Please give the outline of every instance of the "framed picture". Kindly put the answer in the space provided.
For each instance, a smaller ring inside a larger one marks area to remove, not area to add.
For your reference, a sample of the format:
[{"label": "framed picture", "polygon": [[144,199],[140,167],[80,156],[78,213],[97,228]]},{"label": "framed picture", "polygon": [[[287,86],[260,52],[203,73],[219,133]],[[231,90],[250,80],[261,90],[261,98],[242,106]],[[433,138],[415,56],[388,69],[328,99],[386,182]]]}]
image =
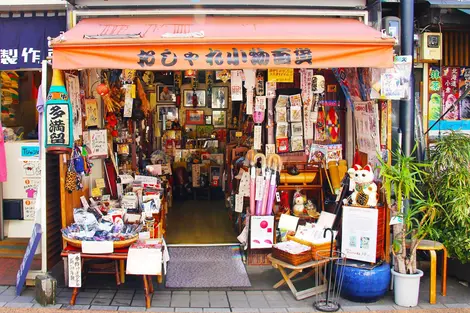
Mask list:
[{"label": "framed picture", "polygon": [[[184,90],[184,106],[187,107],[193,107],[193,95],[194,91],[192,90]],[[206,91],[202,89],[201,90],[197,90],[195,91],[197,96],[198,102],[197,107],[205,107],[206,105]]]},{"label": "framed picture", "polygon": [[178,108],[174,105],[159,105],[158,107],[157,105],[158,111],[158,121],[162,121],[162,117],[165,116],[167,121],[174,121],[178,119]]},{"label": "framed picture", "polygon": [[196,128],[196,132],[197,138],[210,138],[213,130],[213,126],[211,125],[197,125]]},{"label": "framed picture", "polygon": [[215,128],[224,128],[226,127],[227,117],[227,113],[226,111],[218,110],[213,110],[212,115],[213,120],[213,124]]},{"label": "framed picture", "polygon": [[189,125],[203,125],[205,124],[204,111],[202,110],[186,110],[186,121],[185,123]]},{"label": "framed picture", "polygon": [[212,115],[206,115],[205,118],[205,124],[208,125],[212,125]]},{"label": "framed picture", "polygon": [[214,187],[218,187],[221,185],[222,171],[221,167],[219,166],[210,166],[210,176],[211,186]]},{"label": "framed picture", "polygon": [[176,97],[174,92],[174,88],[173,86],[165,85],[158,85],[156,86],[157,92],[157,102],[160,103],[175,103],[176,101]]},{"label": "framed picture", "polygon": [[227,109],[228,107],[228,87],[213,87],[212,90],[212,108],[215,109]]}]

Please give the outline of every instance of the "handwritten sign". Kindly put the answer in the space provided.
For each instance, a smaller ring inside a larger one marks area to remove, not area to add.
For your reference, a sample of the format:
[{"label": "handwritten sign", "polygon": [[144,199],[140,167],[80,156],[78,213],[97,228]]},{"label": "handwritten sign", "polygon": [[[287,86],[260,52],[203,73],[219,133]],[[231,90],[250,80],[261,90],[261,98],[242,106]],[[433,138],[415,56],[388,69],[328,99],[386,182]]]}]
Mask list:
[{"label": "handwritten sign", "polygon": [[89,131],[89,135],[90,141],[89,143],[91,152],[90,154],[90,158],[100,158],[105,157],[105,159],[108,155],[107,130],[103,129],[104,130],[93,130]]},{"label": "handwritten sign", "polygon": [[294,69],[292,68],[282,68],[277,69],[268,69],[268,81],[275,82],[292,83],[294,78]]},{"label": "handwritten sign", "polygon": [[99,117],[98,116],[98,106],[96,100],[97,99],[87,99],[85,100],[86,120],[86,126],[90,127],[93,126],[98,126]]},{"label": "handwritten sign", "polygon": [[20,296],[22,290],[25,283],[26,277],[31,265],[36,251],[42,236],[42,232],[41,225],[36,223],[33,228],[33,232],[25,252],[20,268],[17,273],[16,286],[16,296]]},{"label": "handwritten sign", "polygon": [[22,146],[21,149],[21,157],[24,158],[38,158],[39,156],[39,146]]},{"label": "handwritten sign", "polygon": [[68,257],[68,282],[69,287],[74,288],[80,288],[82,284],[81,269],[81,256],[80,252],[75,254],[69,254]]},{"label": "handwritten sign", "polygon": [[23,212],[24,220],[35,220],[36,212],[36,200],[24,199],[23,200]]}]

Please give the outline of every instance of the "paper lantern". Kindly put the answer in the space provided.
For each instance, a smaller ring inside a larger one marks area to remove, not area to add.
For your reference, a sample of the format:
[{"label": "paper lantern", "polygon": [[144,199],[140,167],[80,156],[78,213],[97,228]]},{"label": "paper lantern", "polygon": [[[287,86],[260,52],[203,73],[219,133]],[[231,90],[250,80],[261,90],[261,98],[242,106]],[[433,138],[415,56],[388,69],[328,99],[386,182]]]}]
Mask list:
[{"label": "paper lantern", "polygon": [[97,86],[96,90],[100,96],[104,96],[108,94],[109,94],[109,90],[108,86],[104,83],[102,83]]},{"label": "paper lantern", "polygon": [[72,108],[69,97],[66,90],[62,74],[60,70],[54,70],[51,86],[46,100],[45,115],[45,119],[46,123],[45,128],[45,143],[46,151],[52,153],[69,153],[72,151],[73,143],[72,112]]}]

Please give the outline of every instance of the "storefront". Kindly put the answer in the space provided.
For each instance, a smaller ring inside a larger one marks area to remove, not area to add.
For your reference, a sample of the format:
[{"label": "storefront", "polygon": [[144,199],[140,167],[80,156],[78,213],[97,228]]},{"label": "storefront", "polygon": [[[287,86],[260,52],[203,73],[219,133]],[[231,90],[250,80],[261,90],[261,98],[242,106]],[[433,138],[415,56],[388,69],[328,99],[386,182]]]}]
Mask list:
[{"label": "storefront", "polygon": [[[241,244],[248,247],[248,264],[260,264],[267,260],[262,256],[273,244],[279,216],[286,210],[309,221],[317,219],[320,212],[330,210],[324,201],[338,192],[347,164],[351,166],[357,140],[362,145],[356,159],[365,165],[376,159],[376,149],[385,149],[389,145],[387,107],[370,100],[370,72],[365,68],[387,68],[393,66],[393,41],[355,19],[341,18],[262,16],[195,16],[177,17],[164,16],[136,18],[86,18],[52,42],[54,76],[76,77],[74,85],[60,108],[59,89],[53,91],[46,106],[46,125],[52,126],[55,119],[61,119],[66,128],[47,132],[44,139],[50,152],[67,151],[71,159],[85,159],[85,173],[90,159],[103,159],[103,172],[92,170],[91,178],[62,182],[62,223],[69,244],[84,237],[71,227],[75,214],[87,214],[73,209],[83,205],[108,213],[112,218],[99,217],[101,223],[115,223],[118,215],[128,225],[132,218],[140,220],[140,211],[149,217],[145,225],[155,236],[174,246],[213,246]],[[373,140],[361,133],[353,137],[352,110],[358,111],[355,118],[361,118],[362,127],[373,118]],[[167,276],[166,287],[243,287],[248,285],[187,285],[189,278],[183,281]],[[63,177],[82,172],[61,159],[60,166]],[[78,108],[86,118],[73,118]],[[255,223],[249,228],[246,217],[250,216]],[[77,150],[73,144],[74,139],[81,141]],[[179,262],[176,251],[173,262]],[[276,184],[279,198],[275,200]],[[78,95],[83,89],[82,102]]]},{"label": "storefront", "polygon": [[[41,84],[43,77],[41,70],[43,60],[51,56],[52,50],[48,48],[48,37],[55,37],[65,30],[65,12],[55,11],[3,12],[0,6],[0,31],[2,35],[0,39],[0,83],[1,91],[0,98],[1,110],[2,138],[5,142],[5,156],[7,177],[2,186],[2,206],[0,210],[0,243],[3,253],[0,257],[14,258],[20,263],[24,253],[35,222],[46,221],[45,189],[46,177],[41,174],[45,172],[46,160],[40,156],[38,137],[39,114],[36,107],[38,95],[46,91],[47,85],[42,91]],[[43,265],[38,259],[39,269],[46,272],[47,260],[46,248],[48,239],[46,234],[41,248],[37,252],[43,259]]]}]

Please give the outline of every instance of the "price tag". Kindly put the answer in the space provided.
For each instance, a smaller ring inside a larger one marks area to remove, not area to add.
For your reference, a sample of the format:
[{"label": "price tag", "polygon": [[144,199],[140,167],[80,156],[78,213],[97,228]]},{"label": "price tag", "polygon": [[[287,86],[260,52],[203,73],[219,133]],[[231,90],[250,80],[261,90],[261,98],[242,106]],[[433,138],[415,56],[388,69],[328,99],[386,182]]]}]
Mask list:
[{"label": "price tag", "polygon": [[258,201],[262,200],[264,195],[264,189],[265,181],[263,176],[257,176],[256,179],[256,193],[255,200]]},{"label": "price tag", "polygon": [[74,254],[69,254],[68,257],[68,286],[72,288],[80,288],[82,284],[82,278],[81,273],[82,275],[81,264],[81,257],[80,253],[76,253]]},{"label": "price tag", "polygon": [[81,196],[80,198],[81,204],[82,202],[83,207],[85,210],[89,208],[89,205],[85,197],[86,196]]},{"label": "price tag", "polygon": [[105,182],[103,178],[99,178],[95,180],[96,188],[100,188],[101,189],[105,188]]},{"label": "price tag", "polygon": [[243,204],[244,196],[239,194],[236,194],[235,197],[235,212],[240,213],[243,211]]},{"label": "price tag", "polygon": [[280,200],[280,193],[278,192],[276,192],[276,200],[279,204]]}]

